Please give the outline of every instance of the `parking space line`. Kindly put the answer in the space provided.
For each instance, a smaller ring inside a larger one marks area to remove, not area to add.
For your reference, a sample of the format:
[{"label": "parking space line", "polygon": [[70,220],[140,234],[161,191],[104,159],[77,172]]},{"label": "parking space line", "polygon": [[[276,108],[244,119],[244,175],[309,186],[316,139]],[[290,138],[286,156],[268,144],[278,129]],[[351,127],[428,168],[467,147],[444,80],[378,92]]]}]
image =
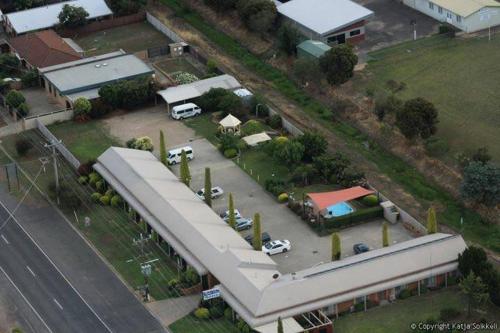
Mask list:
[{"label": "parking space line", "polygon": [[36,275],[29,266],[26,266],[26,267],[28,270],[33,276],[34,277],[36,277]]},{"label": "parking space line", "polygon": [[57,299],[54,298],[53,300],[60,309],[63,310],[63,308],[59,302],[58,303]]},{"label": "parking space line", "polygon": [[0,236],[4,241],[6,244],[10,244],[10,243],[4,235],[3,234],[1,235]]}]

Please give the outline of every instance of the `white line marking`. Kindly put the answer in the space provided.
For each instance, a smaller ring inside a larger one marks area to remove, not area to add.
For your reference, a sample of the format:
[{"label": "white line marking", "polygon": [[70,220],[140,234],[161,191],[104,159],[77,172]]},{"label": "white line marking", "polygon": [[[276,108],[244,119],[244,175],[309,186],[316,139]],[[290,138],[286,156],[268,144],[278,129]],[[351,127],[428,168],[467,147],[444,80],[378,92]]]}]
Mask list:
[{"label": "white line marking", "polygon": [[58,303],[57,299],[54,298],[53,300],[60,309],[63,310],[63,308],[59,302]]},{"label": "white line marking", "polygon": [[17,286],[5,271],[1,265],[0,268],[0,269],[14,287],[17,290],[24,300],[29,306],[39,319],[47,329],[50,333],[53,333],[52,329],[50,328],[33,306],[27,299]]},{"label": "white line marking", "polygon": [[6,244],[10,244],[6,237],[2,234],[1,237],[4,241]]},{"label": "white line marking", "polygon": [[26,267],[31,274],[35,277],[36,277],[36,275],[29,266],[26,266]]},{"label": "white line marking", "polygon": [[2,201],[0,201],[0,204],[7,213],[11,216],[13,220],[19,227],[35,245],[39,250],[46,258],[63,278],[68,284],[75,292],[89,309],[103,325],[107,330],[108,332],[113,333],[113,332],[109,327],[99,316],[95,311],[87,302],[61,271],[50,258],[35,241],[27,231],[23,227],[18,221],[16,217],[9,211]]}]

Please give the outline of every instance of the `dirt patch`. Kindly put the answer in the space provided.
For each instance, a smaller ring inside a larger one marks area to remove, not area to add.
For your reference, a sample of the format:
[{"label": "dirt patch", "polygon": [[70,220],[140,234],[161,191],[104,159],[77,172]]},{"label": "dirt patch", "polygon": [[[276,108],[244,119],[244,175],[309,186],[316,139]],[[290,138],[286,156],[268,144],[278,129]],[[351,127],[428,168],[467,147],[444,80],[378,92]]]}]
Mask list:
[{"label": "dirt patch", "polygon": [[159,131],[163,130],[167,147],[175,146],[187,142],[196,136],[194,131],[183,125],[182,122],[173,120],[168,117],[165,105],[159,105],[154,107],[143,109],[137,111],[124,113],[102,120],[105,126],[113,137],[116,137],[124,145],[129,139],[144,136],[150,136],[155,148],[155,152],[159,150]]}]

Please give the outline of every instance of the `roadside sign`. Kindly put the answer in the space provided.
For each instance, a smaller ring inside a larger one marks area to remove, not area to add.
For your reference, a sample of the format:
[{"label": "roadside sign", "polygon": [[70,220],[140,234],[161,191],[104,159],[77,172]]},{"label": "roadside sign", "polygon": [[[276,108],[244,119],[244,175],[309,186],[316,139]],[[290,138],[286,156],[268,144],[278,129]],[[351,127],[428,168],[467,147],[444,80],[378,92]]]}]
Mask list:
[{"label": "roadside sign", "polygon": [[208,290],[202,291],[202,298],[204,301],[216,298],[218,298],[221,296],[220,291],[218,288],[214,288]]}]

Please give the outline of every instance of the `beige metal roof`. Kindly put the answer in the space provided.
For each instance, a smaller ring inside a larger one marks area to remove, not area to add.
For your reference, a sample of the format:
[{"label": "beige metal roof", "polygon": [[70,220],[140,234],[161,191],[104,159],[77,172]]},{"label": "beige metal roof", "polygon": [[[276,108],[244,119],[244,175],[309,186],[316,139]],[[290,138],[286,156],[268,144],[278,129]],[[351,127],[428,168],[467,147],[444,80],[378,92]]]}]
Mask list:
[{"label": "beige metal roof", "polygon": [[231,114],[229,114],[218,123],[225,128],[233,128],[241,124],[241,121],[237,118]]},{"label": "beige metal roof", "polygon": [[187,84],[172,87],[156,92],[169,104],[186,101],[200,96],[207,92],[212,88],[222,88],[230,90],[236,89],[241,87],[241,84],[232,76],[225,74],[219,76],[197,81]]},{"label": "beige metal roof", "polygon": [[457,269],[457,256],[467,247],[460,235],[434,234],[414,239],[391,246],[318,266],[291,274],[282,275],[274,280],[273,275],[278,273],[276,263],[260,251],[255,251],[211,209],[149,152],[114,147],[109,149],[99,157],[95,168],[126,200],[132,204],[155,230],[164,238],[200,273],[211,272],[220,282],[221,295],[250,326],[256,327],[275,322],[279,317],[286,318],[389,288]]},{"label": "beige metal roof", "polygon": [[482,9],[486,7],[500,7],[500,2],[493,0],[430,0],[435,4],[448,10],[463,17],[469,16]]},{"label": "beige metal roof", "polygon": [[265,132],[260,132],[262,133],[257,133],[252,135],[246,136],[242,138],[248,146],[255,146],[263,142],[270,141],[271,139],[271,137]]}]

